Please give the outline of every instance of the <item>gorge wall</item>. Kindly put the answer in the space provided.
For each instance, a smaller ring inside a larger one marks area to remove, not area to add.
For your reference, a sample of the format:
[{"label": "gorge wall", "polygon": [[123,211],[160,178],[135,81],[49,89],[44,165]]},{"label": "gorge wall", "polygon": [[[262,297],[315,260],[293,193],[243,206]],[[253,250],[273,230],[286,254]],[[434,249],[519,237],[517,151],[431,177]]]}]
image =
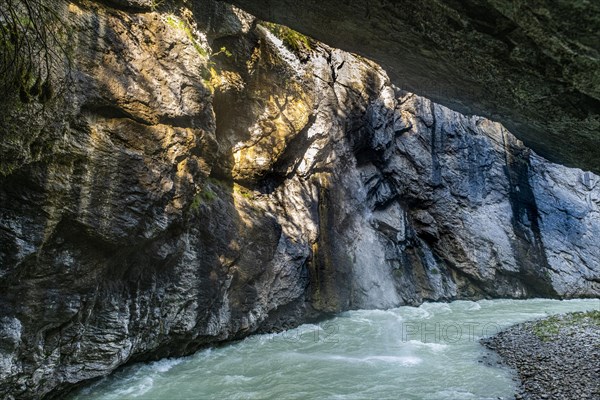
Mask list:
[{"label": "gorge wall", "polygon": [[600,178],[591,173],[550,163],[528,149],[501,125],[480,117],[463,115],[394,86],[380,67],[362,58],[318,43],[283,27],[263,23],[225,3],[206,0],[154,9],[135,1],[63,3],[71,41],[70,86],[55,102],[30,114],[16,111],[3,136],[0,200],[0,395],[9,398],[55,397],[81,382],[108,374],[125,363],[188,354],[201,347],[258,332],[281,329],[346,309],[390,307],[439,300],[545,296],[563,298],[600,296]]},{"label": "gorge wall", "polygon": [[502,123],[529,147],[551,161],[600,173],[600,162],[595,151],[600,145],[600,2],[584,0],[372,0],[303,0],[232,0],[235,4],[263,19],[284,24],[338,48],[358,53],[381,64],[396,85],[463,113],[482,115]]}]

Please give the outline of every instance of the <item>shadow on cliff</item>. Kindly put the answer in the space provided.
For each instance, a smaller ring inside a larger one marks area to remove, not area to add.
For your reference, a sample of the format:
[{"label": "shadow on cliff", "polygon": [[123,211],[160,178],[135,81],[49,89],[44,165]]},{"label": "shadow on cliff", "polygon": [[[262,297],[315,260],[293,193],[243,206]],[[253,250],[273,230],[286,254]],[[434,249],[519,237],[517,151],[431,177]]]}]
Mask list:
[{"label": "shadow on cliff", "polygon": [[[198,113],[181,117],[148,113],[148,108],[127,97],[132,89],[156,95],[156,83],[148,72],[132,68],[129,27],[123,28],[112,10],[82,12],[88,16],[77,39],[81,47],[90,49],[76,71],[78,82],[72,93],[81,107],[55,158],[28,165],[1,180],[0,204],[9,221],[2,233],[2,273],[0,306],[3,316],[19,319],[23,328],[15,351],[25,361],[14,379],[31,374],[49,361],[73,368],[79,364],[78,381],[111,373],[115,366],[126,362],[187,354],[207,343],[231,338],[231,333],[245,334],[242,326],[229,327],[229,320],[240,319],[257,298],[249,284],[258,271],[235,271],[232,265],[242,251],[253,252],[249,238],[277,246],[277,228],[244,221],[236,208],[232,182],[218,184],[208,178],[217,144],[209,132],[215,128],[210,106],[198,108]],[[69,377],[47,367],[35,389],[36,393],[58,393],[73,386],[63,381]],[[196,81],[197,101],[210,105],[210,90]],[[232,315],[216,324],[212,322],[228,300]],[[186,65],[172,60],[170,73],[191,74]],[[168,45],[169,39],[159,30],[151,34],[159,45]],[[246,242],[241,248],[236,245],[242,236]],[[263,265],[257,259],[256,270]],[[152,106],[160,108],[159,99]]]}]

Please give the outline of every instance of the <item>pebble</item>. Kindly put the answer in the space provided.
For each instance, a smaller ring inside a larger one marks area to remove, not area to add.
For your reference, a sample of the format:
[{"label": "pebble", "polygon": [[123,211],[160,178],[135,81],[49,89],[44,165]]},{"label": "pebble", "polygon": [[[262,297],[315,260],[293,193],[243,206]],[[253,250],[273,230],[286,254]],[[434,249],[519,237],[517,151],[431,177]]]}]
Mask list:
[{"label": "pebble", "polygon": [[514,398],[518,400],[538,400],[542,399],[563,400],[579,400],[583,399],[600,400],[600,326],[597,319],[585,318],[572,319],[575,314],[568,314],[558,317],[561,328],[542,339],[535,334],[539,321],[529,322],[513,326],[490,338],[482,339],[482,344],[499,354],[503,363],[515,370],[520,382],[520,386]]}]

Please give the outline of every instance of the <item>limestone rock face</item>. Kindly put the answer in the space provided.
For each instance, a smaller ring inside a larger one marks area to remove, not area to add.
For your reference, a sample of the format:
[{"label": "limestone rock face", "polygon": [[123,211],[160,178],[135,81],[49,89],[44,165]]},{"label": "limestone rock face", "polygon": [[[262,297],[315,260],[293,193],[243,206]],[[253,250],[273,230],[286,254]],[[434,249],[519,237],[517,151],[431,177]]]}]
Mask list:
[{"label": "limestone rock face", "polygon": [[23,145],[22,154],[30,154],[0,180],[0,396],[8,398],[56,397],[87,380],[108,374],[125,363],[189,354],[201,347],[259,332],[283,329],[326,314],[353,308],[389,307],[435,300],[544,296],[567,298],[600,296],[600,248],[595,244],[600,231],[600,177],[590,173],[553,164],[534,154],[499,124],[480,117],[468,117],[393,86],[384,71],[374,63],[259,21],[228,4],[206,0],[172,9],[137,8],[119,3],[76,2],[66,6],[73,34],[72,87],[62,100],[62,110],[22,124],[44,125],[37,138],[47,145],[37,153]]},{"label": "limestone rock face", "polygon": [[335,47],[361,54],[382,64],[395,84],[465,114],[482,115],[501,122],[537,153],[552,161],[600,173],[600,163],[597,150],[600,146],[600,2],[580,0],[559,1],[545,0],[415,0],[348,0],[343,2],[332,0],[234,0],[233,3],[261,18],[287,25]]}]

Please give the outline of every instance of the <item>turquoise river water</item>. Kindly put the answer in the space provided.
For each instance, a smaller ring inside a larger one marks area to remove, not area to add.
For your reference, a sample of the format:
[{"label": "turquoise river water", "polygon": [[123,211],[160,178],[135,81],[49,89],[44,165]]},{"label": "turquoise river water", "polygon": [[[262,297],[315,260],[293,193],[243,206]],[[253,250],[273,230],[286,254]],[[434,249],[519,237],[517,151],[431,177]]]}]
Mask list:
[{"label": "turquoise river water", "polygon": [[283,333],[258,335],[221,347],[200,351],[192,356],[129,366],[77,393],[73,398],[78,400],[141,399],[177,400],[182,399],[410,399],[454,400],[513,398],[516,384],[510,371],[494,363],[482,362],[482,357],[489,353],[478,343],[481,337],[491,335],[512,324],[564,312],[600,309],[600,299],[564,301],[533,299],[529,300],[486,300],[475,302],[429,303],[416,307],[403,307],[387,310],[364,310],[345,312],[330,320],[317,324],[308,324]]}]

